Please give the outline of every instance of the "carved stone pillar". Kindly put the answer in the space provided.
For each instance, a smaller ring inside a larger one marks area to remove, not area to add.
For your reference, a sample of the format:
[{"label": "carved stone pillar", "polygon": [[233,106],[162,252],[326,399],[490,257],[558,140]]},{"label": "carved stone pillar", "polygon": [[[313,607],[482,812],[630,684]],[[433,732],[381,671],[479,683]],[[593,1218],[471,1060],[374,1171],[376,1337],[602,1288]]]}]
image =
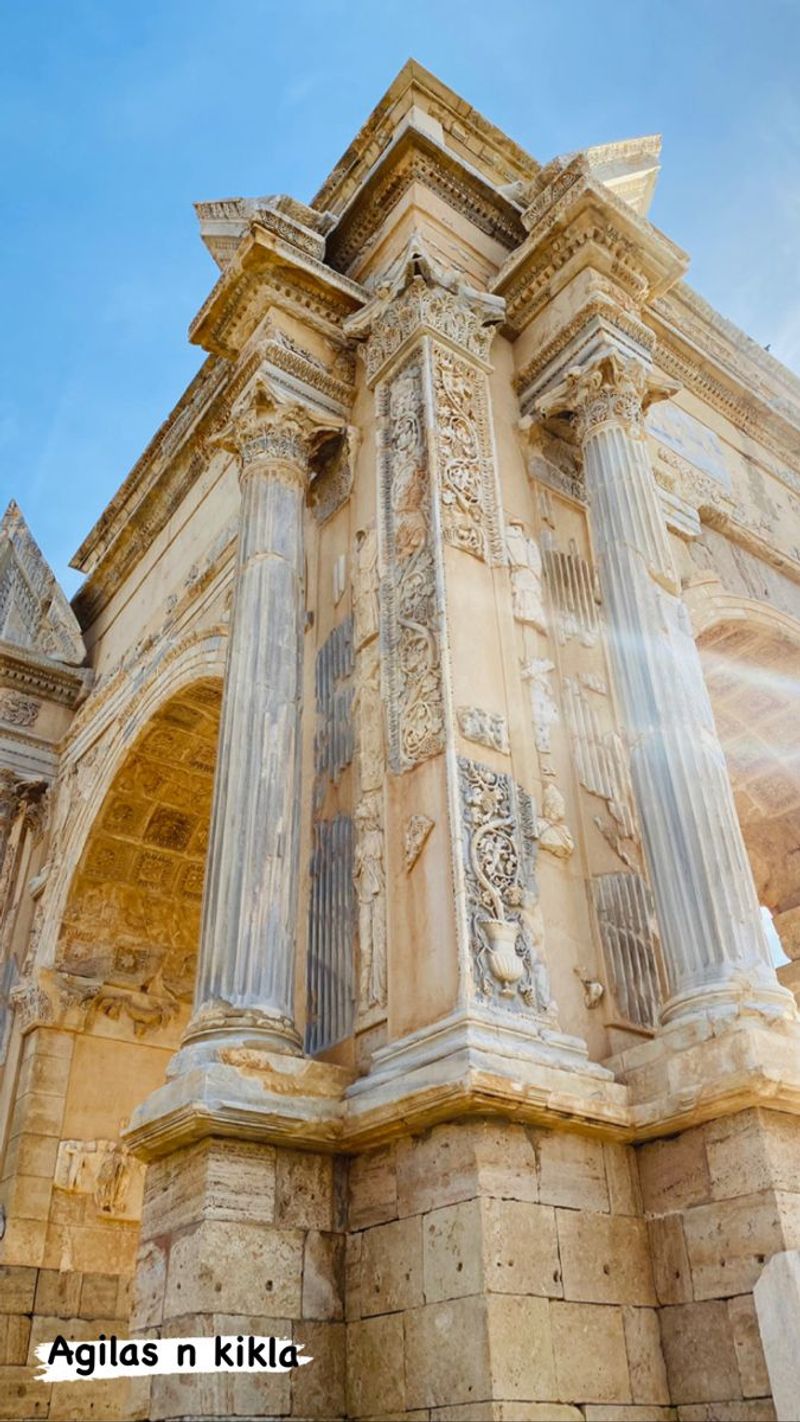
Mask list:
[{"label": "carved stone pillar", "polygon": [[0,882],[2,882],[2,874],[8,840],[10,835],[19,802],[17,778],[12,771],[5,769],[0,771]]},{"label": "carved stone pillar", "polygon": [[194,1015],[186,1041],[217,1039],[293,1052],[301,1051],[294,1016],[300,801],[302,646],[305,613],[303,519],[309,455],[317,424],[303,407],[278,403],[262,384],[244,409],[235,414],[225,441],[239,456],[242,497],[233,617],[224,692],[205,891]]},{"label": "carved stone pillar", "polygon": [[697,649],[677,584],[646,443],[643,416],[648,404],[673,392],[654,380],[643,359],[618,352],[609,341],[536,401],[540,414],[572,413],[582,453],[592,532],[608,616],[611,656],[630,747],[632,777],[657,909],[671,994],[661,1016],[665,1022],[705,1009],[730,1009],[736,1002],[773,1014],[792,1007],[772,968],[753,881]]}]

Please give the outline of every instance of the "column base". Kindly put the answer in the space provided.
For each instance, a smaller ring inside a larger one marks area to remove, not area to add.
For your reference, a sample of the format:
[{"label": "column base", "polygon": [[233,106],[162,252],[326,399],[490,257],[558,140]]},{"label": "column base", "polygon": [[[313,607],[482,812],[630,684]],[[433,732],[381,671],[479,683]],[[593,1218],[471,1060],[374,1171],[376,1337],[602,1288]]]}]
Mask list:
[{"label": "column base", "polygon": [[295,1055],[242,1044],[234,1032],[227,1037],[187,1043],[170,1064],[167,1083],[153,1093],[135,1110],[124,1134],[125,1143],[142,1159],[156,1158],[182,1145],[210,1136],[233,1137],[241,1140],[303,1145],[315,1149],[333,1149],[341,1138],[344,1121],[344,1092],[353,1075],[344,1068]]},{"label": "column base", "polygon": [[[218,1047],[234,1046],[248,1049],[284,1052],[296,1055],[303,1055],[303,1043],[292,1019],[275,1010],[253,1007],[238,1006],[224,1001],[206,1003],[190,1020],[183,1039],[186,1050],[211,1046],[211,1057]],[[169,1074],[173,1075],[183,1070],[181,1052],[176,1057]],[[199,1051],[191,1061],[203,1059],[205,1052]]]},{"label": "column base", "polygon": [[800,1022],[741,1008],[736,1015],[709,1012],[671,1021],[654,1038],[607,1059],[605,1064],[628,1089],[630,1138],[640,1141],[663,1135],[756,1106],[800,1116]]},{"label": "column base", "polygon": [[733,1020],[743,1014],[757,1014],[769,1021],[797,1021],[797,1007],[791,990],[779,981],[771,965],[758,963],[745,967],[732,963],[701,974],[681,991],[668,999],[661,1010],[662,1029],[675,1022],[694,1019]]}]

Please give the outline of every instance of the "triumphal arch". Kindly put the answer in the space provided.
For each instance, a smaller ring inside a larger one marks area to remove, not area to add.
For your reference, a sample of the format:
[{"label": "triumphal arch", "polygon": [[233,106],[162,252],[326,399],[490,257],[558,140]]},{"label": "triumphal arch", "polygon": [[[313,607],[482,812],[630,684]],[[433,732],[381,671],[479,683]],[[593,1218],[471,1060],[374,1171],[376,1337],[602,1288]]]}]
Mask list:
[{"label": "triumphal arch", "polygon": [[[74,557],[85,582],[69,605],[14,503],[0,529],[0,834],[2,873],[0,1416],[15,1418],[574,1419],[760,1420],[785,1415],[800,1232],[800,972],[800,381],[702,301],[684,280],[689,257],[646,218],[660,162],[657,138],[622,141],[539,163],[413,61],[406,65],[309,205],[288,195],[198,203],[200,234],[220,272],[189,333],[205,363]],[[275,1376],[207,1374],[46,1385],[33,1379],[34,1347],[56,1335],[95,1339],[101,1333],[140,1338],[259,1333],[296,1338],[315,1362]],[[790,961],[775,970],[767,910]]]}]

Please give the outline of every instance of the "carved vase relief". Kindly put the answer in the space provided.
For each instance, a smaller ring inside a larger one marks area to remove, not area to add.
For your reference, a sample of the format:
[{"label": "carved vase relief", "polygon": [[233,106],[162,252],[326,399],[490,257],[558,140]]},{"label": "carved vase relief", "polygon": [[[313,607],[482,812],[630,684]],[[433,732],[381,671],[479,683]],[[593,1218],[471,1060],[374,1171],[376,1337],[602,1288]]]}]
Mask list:
[{"label": "carved vase relief", "polygon": [[531,797],[509,776],[461,756],[458,763],[464,842],[464,861],[472,958],[478,996],[488,1002],[537,1014],[554,1014],[543,950],[544,931],[534,872],[536,856],[536,815]]}]

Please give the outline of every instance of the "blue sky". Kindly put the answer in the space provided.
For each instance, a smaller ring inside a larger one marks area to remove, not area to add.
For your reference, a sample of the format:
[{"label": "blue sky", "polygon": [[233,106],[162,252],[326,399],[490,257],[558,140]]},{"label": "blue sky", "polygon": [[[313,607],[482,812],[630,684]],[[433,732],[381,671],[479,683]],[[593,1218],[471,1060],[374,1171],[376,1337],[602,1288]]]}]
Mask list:
[{"label": "blue sky", "polygon": [[216,269],[198,238],[193,200],[284,191],[308,200],[409,54],[416,57],[543,162],[559,152],[654,131],[664,134],[663,169],[651,217],[693,255],[689,279],[708,300],[800,371],[800,0],[570,0],[570,4],[525,0],[383,0],[373,5],[350,0],[7,0],[0,8],[0,127],[3,347],[0,357],[0,502],[15,495],[65,587],[72,592],[80,579],[66,568],[70,557],[200,363],[201,353],[186,342],[186,327],[214,281]]}]

